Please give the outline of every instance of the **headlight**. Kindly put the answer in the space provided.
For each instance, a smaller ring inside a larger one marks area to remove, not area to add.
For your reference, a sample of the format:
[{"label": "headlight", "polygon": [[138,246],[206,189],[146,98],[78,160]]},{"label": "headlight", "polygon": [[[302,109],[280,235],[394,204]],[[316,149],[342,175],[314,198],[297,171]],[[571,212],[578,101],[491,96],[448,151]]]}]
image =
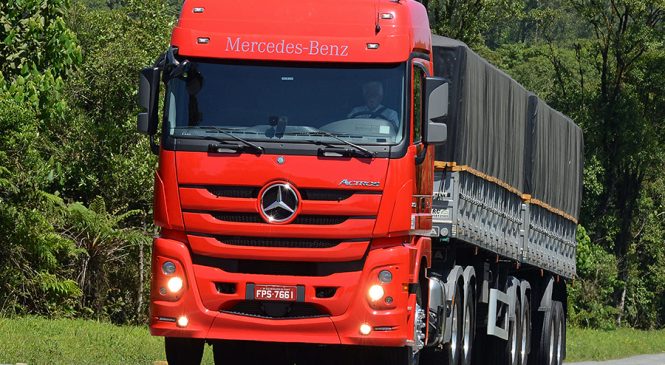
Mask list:
[{"label": "headlight", "polygon": [[162,271],[163,269],[164,274],[168,275],[172,274],[176,271],[176,267],[174,263],[170,261],[166,261],[162,266]]},{"label": "headlight", "polygon": [[368,293],[371,300],[373,301],[377,301],[381,299],[384,295],[384,289],[379,285],[372,285],[370,288]]},{"label": "headlight", "polygon": [[378,276],[379,280],[383,283],[389,283],[391,282],[393,277],[391,272],[387,270],[384,270],[380,272]]},{"label": "headlight", "polygon": [[183,282],[181,278],[179,277],[171,277],[167,283],[168,289],[173,293],[175,293],[181,290],[183,286]]}]

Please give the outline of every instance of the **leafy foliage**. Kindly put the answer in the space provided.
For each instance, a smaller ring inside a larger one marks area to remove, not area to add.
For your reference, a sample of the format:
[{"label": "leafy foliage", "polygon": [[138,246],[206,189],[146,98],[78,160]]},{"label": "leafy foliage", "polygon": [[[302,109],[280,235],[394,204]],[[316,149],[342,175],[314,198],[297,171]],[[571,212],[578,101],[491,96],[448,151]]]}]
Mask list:
[{"label": "leafy foliage", "polygon": [[[148,265],[144,265],[154,228],[151,224],[152,174],[156,160],[149,152],[148,141],[134,132],[137,71],[155,60],[167,43],[180,0],[135,0],[18,0],[0,3],[0,249],[0,313],[33,313],[52,316],[88,316],[122,322],[142,321],[146,314]],[[555,107],[570,115],[585,130],[584,200],[578,238],[578,277],[570,287],[570,321],[580,326],[606,328],[622,325],[648,328],[665,326],[665,159],[665,29],[665,0],[424,0],[435,32],[465,41]]]},{"label": "leafy foliage", "polygon": [[0,243],[0,313],[35,313],[47,315],[83,315],[123,322],[140,320],[146,316],[146,281],[138,279],[147,276],[147,266],[140,261],[149,256],[149,239],[153,229],[149,221],[152,195],[152,171],[155,161],[143,139],[133,132],[135,117],[135,86],[138,70],[156,58],[165,43],[175,11],[160,1],[127,1],[112,9],[102,7],[92,11],[77,3],[70,7],[68,1],[32,1],[27,0],[0,4],[0,36],[8,40],[0,44],[0,54],[7,61],[0,64]]},{"label": "leafy foliage", "polygon": [[570,301],[572,303],[569,307],[569,318],[571,323],[583,327],[589,327],[605,329],[611,329],[615,327],[616,310],[612,302],[612,295],[619,284],[618,279],[616,258],[598,245],[592,242],[583,226],[578,226],[577,237],[578,244],[577,253],[577,268],[580,278],[574,282],[569,289]]},{"label": "leafy foliage", "polygon": [[34,71],[40,72],[50,69],[56,76],[63,76],[75,65],[80,61],[81,53],[73,33],[66,25],[63,16],[69,4],[69,0],[23,0],[21,1],[4,1],[0,3],[0,57],[3,61],[0,65],[0,73],[11,79],[18,75],[24,75]]}]

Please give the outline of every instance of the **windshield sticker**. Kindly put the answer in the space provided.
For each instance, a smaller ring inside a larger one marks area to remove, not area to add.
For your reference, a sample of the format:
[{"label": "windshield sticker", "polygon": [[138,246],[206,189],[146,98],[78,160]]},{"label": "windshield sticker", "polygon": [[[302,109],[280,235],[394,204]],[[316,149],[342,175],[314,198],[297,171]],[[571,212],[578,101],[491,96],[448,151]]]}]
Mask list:
[{"label": "windshield sticker", "polygon": [[250,53],[284,54],[322,56],[347,57],[349,48],[348,45],[322,43],[315,40],[311,40],[305,43],[295,42],[288,42],[284,40],[275,42],[257,41],[244,41],[239,37],[233,38],[228,36],[225,51],[229,52]]},{"label": "windshield sticker", "polygon": [[390,134],[390,127],[388,126],[380,126],[379,129],[379,133],[382,134]]}]

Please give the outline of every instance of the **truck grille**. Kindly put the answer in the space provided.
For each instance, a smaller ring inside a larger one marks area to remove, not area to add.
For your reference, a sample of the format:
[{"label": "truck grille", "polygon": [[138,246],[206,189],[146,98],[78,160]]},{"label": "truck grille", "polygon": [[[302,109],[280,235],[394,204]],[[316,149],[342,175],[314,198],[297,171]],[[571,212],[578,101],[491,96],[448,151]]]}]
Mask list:
[{"label": "truck grille", "polygon": [[208,186],[204,188],[206,188],[210,193],[219,197],[242,198],[254,198],[258,197],[259,189],[258,187],[244,186]]},{"label": "truck grille", "polygon": [[[179,187],[186,188],[192,188],[205,189],[212,194],[218,197],[239,198],[254,199],[258,198],[261,187],[253,186],[239,186],[217,185],[195,185],[183,184]],[[349,198],[355,194],[381,194],[381,192],[364,190],[360,191],[356,190],[336,189],[311,189],[301,189],[299,190],[303,200],[322,201],[342,201]]]},{"label": "truck grille", "polygon": [[361,271],[364,265],[365,257],[359,260],[354,261],[336,262],[312,262],[256,260],[220,258],[196,254],[192,254],[192,262],[196,265],[218,268],[226,272],[235,273],[266,275],[306,276],[317,277],[328,276],[336,273]]},{"label": "truck grille", "polygon": [[298,302],[284,302],[276,301],[272,302],[262,301],[254,301],[249,300],[239,302],[227,310],[223,310],[222,312],[233,314],[263,318],[276,319],[292,319],[322,317],[330,315],[316,306],[310,303]]},{"label": "truck grille", "polygon": [[318,189],[306,189],[301,191],[301,195],[304,200],[331,201],[341,201],[347,199],[357,192],[349,190]]},{"label": "truck grille", "polygon": [[[209,212],[215,219],[228,222],[243,223],[266,223],[258,213],[225,212]],[[343,223],[350,217],[346,216],[334,216],[312,215],[299,215],[291,224],[316,225],[334,225]],[[375,217],[366,217],[370,219]]]},{"label": "truck grille", "polygon": [[234,237],[228,236],[214,236],[217,240],[225,244],[237,246],[260,247],[293,248],[315,248],[317,249],[334,247],[338,245],[343,241],[339,240],[317,239],[280,238],[243,237],[236,236]]}]

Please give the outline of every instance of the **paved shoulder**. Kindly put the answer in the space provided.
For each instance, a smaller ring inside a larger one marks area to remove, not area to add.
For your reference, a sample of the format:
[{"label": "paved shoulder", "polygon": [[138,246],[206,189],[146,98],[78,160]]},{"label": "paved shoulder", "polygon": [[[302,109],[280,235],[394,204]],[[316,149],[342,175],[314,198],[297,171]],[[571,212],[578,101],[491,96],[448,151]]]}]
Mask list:
[{"label": "paved shoulder", "polygon": [[665,365],[665,353],[661,354],[643,355],[622,359],[596,362],[596,361],[585,362],[571,363],[565,363],[568,365]]}]

